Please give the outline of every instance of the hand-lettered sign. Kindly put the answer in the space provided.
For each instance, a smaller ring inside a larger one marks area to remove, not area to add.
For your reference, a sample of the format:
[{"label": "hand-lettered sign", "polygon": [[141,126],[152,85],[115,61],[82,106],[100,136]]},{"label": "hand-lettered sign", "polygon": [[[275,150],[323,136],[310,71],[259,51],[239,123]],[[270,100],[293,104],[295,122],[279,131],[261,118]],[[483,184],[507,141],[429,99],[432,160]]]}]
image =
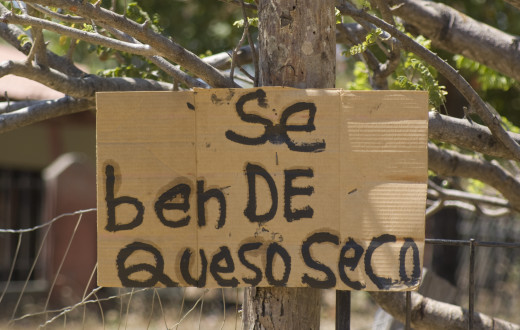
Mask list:
[{"label": "hand-lettered sign", "polygon": [[353,290],[409,290],[419,286],[423,250],[427,169],[427,94],[422,92],[398,91],[357,92],[338,90],[305,90],[276,87],[251,89],[214,89],[191,92],[130,92],[97,94],[98,266],[98,285],[115,287],[176,286],[214,287],[273,286],[330,288]]}]

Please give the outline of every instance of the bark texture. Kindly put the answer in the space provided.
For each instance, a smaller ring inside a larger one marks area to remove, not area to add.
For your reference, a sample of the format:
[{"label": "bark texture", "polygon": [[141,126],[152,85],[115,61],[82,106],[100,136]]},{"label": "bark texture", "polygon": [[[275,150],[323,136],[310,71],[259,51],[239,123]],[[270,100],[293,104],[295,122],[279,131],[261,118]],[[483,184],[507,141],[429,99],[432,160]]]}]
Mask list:
[{"label": "bark texture", "polygon": [[[434,330],[439,329],[462,330],[468,329],[481,330],[487,329],[504,330],[519,330],[519,326],[497,318],[493,318],[479,313],[474,313],[473,325],[469,327],[469,312],[459,306],[437,301],[426,297],[412,291],[411,304],[411,326],[416,329]],[[404,323],[405,319],[405,293],[372,292],[371,295],[381,307]]]},{"label": "bark texture", "polygon": [[336,45],[335,30],[334,1],[328,0],[261,0],[259,4],[259,47],[260,79],[261,85],[282,86],[288,86],[300,88],[329,88],[334,86],[335,78],[335,49]]},{"label": "bark texture", "polygon": [[[303,88],[333,88],[335,83],[335,27],[334,0],[259,0],[259,47],[260,85],[273,85]],[[245,290],[244,317],[244,329],[319,329],[320,317],[320,303],[321,293],[319,289],[303,288],[249,288]]]}]

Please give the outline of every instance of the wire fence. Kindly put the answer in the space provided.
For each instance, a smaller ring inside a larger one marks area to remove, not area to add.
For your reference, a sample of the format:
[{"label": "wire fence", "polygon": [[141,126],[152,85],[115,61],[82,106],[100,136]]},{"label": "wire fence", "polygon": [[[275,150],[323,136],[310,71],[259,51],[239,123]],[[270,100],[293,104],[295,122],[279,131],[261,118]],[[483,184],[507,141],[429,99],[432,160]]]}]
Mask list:
[{"label": "wire fence", "polygon": [[[1,254],[1,265],[9,264],[8,271],[0,274],[0,328],[23,329],[27,328],[108,329],[179,329],[242,329],[241,308],[243,293],[241,289],[153,288],[132,288],[120,289],[95,287],[96,265],[90,270],[80,296],[62,289],[59,295],[55,294],[63,281],[62,270],[67,259],[75,258],[69,254],[73,241],[80,235],[79,228],[85,216],[94,213],[97,209],[91,208],[61,215],[43,224],[17,229],[0,229],[1,242],[10,242],[9,249]],[[510,282],[520,278],[518,251],[520,243],[476,240],[472,239],[436,239],[426,238],[426,246],[456,246],[466,250],[461,255],[469,261],[463,265],[468,269],[460,274],[467,279],[464,285],[466,303],[458,302],[467,307],[469,312],[468,329],[472,329],[473,315],[476,308],[479,275],[477,257],[482,250],[495,248],[513,250],[511,262],[506,266]],[[322,313],[322,328],[350,329],[375,328],[372,321],[377,307],[371,302],[366,293],[357,292],[324,290]],[[38,271],[53,227],[60,226],[59,222],[72,222],[74,228],[68,237],[61,237],[65,251],[52,276]],[[402,328],[411,329],[411,294],[406,292],[406,321]],[[23,252],[27,235],[37,238],[33,253]],[[23,274],[18,271],[20,264],[30,265]],[[520,286],[517,280],[516,286],[509,287],[516,295]],[[513,303],[510,315],[517,314]]]}]

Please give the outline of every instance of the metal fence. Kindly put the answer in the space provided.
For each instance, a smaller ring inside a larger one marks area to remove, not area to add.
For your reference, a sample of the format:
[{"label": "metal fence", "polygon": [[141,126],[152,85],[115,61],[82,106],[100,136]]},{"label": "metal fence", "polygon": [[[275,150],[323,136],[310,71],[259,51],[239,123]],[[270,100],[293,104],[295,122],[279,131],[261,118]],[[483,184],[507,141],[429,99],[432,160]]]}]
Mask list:
[{"label": "metal fence", "polygon": [[[495,248],[520,249],[520,243],[488,241],[478,241],[472,238],[465,240],[435,239],[428,238],[424,240],[426,244],[437,245],[450,246],[467,247],[469,251],[468,284],[467,292],[468,294],[468,329],[473,329],[475,309],[475,258],[477,252],[477,248]],[[350,291],[337,291],[336,296],[336,329],[350,329]],[[411,329],[411,291],[406,291],[406,316],[405,329]]]},{"label": "metal fence", "polygon": [[[89,280],[81,298],[61,308],[53,308],[51,299],[53,291],[60,281],[60,266],[52,278],[48,278],[44,287],[30,286],[33,282],[41,280],[34,273],[47,234],[52,226],[59,226],[58,221],[72,221],[76,231],[84,215],[95,212],[93,208],[59,216],[46,223],[22,229],[0,229],[0,240],[9,241],[15,246],[3,258],[10,257],[9,270],[0,285],[0,311],[1,321],[14,328],[18,327],[23,328],[35,325],[43,328],[53,326],[57,323],[71,325],[75,322],[78,328],[89,328],[89,317],[92,313],[89,306],[96,306],[103,328],[122,328],[132,327],[133,321],[132,316],[135,311],[148,314],[140,318],[143,327],[155,327],[176,328],[190,318],[195,325],[187,327],[230,329],[240,328],[241,323],[239,310],[241,294],[238,289],[226,290],[199,290],[190,293],[189,289],[176,289],[175,294],[155,288],[118,290],[96,287],[87,291],[94,281],[95,267],[89,275]],[[467,303],[469,314],[468,329],[472,329],[475,306],[476,285],[479,265],[476,261],[479,251],[492,248],[507,249],[520,249],[520,243],[513,242],[481,241],[473,239],[452,240],[448,239],[435,239],[427,238],[425,244],[432,246],[456,246],[466,250],[465,256],[469,259],[467,266]],[[336,312],[335,329],[351,329],[351,291],[335,291],[335,306]],[[25,237],[38,233],[36,242],[31,265],[24,274],[16,274],[18,281],[13,280],[20,261]],[[410,329],[411,311],[411,292],[406,293],[406,329]],[[75,230],[70,237],[63,237],[69,248],[76,233]],[[65,252],[62,262],[68,257]],[[174,310],[166,306],[175,306]],[[80,315],[73,317],[73,312]]]}]

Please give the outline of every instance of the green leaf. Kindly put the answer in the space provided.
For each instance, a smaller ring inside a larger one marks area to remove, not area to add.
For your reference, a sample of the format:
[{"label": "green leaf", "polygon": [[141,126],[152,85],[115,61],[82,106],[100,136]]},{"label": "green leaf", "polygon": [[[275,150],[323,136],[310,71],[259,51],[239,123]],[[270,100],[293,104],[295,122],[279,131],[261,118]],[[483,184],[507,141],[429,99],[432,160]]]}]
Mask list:
[{"label": "green leaf", "polygon": [[375,43],[382,34],[384,32],[379,28],[376,29],[371,31],[366,35],[365,40],[365,41],[359,44],[355,45],[354,45],[350,48],[348,52],[341,53],[345,56],[351,56],[365,52],[367,48]]},{"label": "green leaf", "polygon": [[475,61],[469,59],[461,55],[456,55],[452,58],[454,59],[456,68],[461,70],[465,70],[476,74],[476,79],[479,84],[480,89],[483,91],[492,90],[492,89],[505,91],[509,90],[512,86],[516,84],[515,80],[509,77],[505,76],[486,66],[482,64]]},{"label": "green leaf", "polygon": [[[259,27],[258,26],[258,17],[250,17],[252,18],[248,18],[248,22],[249,26]],[[244,26],[244,19],[242,19],[235,21],[233,24],[233,26],[239,28],[243,28]]]}]

